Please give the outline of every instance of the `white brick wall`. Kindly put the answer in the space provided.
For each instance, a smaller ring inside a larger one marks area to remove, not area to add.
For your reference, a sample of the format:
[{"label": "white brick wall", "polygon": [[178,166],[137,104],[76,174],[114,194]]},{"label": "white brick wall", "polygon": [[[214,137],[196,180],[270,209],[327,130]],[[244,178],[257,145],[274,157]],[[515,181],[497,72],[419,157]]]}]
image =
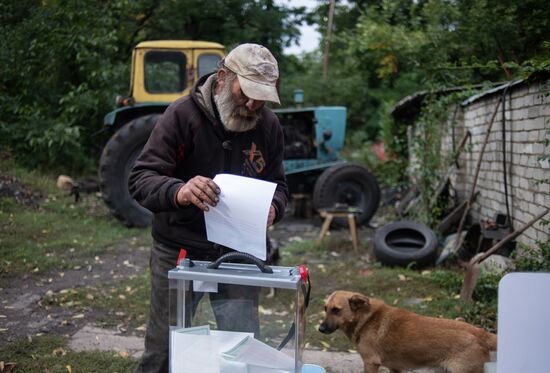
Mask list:
[{"label": "white brick wall", "polygon": [[[506,101],[506,157],[508,173],[508,188],[511,213],[514,228],[519,228],[550,205],[550,166],[544,164],[540,160],[541,156],[550,155],[550,147],[543,144],[544,139],[550,139],[550,80],[531,84],[515,86],[509,91]],[[461,107],[455,119],[454,140],[457,145],[466,129],[473,134],[459,160],[460,168],[451,180],[460,202],[469,195],[477,162],[488,124],[497,104],[501,97],[501,92],[481,98],[467,106]],[[472,209],[471,216],[475,220],[493,218],[497,212],[506,214],[504,187],[502,141],[502,105],[496,116],[482,162],[477,187],[480,194]],[[547,241],[549,237],[549,231],[537,223],[516,240],[534,248],[537,240]],[[442,143],[442,153],[452,151],[452,131],[449,120]],[[539,183],[544,179],[547,183]]]}]

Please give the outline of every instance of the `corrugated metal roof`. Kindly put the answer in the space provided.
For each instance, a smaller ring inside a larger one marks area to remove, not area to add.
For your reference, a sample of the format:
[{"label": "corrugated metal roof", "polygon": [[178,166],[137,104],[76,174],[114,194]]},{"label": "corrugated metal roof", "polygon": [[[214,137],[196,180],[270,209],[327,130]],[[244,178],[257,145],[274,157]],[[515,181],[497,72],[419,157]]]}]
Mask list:
[{"label": "corrugated metal roof", "polygon": [[465,100],[461,103],[462,106],[466,106],[471,104],[476,101],[482,98],[502,91],[508,87],[509,88],[520,84],[524,82],[524,81],[525,80],[521,79],[520,80],[512,81],[509,82],[498,86],[491,89],[472,96],[471,96]]}]

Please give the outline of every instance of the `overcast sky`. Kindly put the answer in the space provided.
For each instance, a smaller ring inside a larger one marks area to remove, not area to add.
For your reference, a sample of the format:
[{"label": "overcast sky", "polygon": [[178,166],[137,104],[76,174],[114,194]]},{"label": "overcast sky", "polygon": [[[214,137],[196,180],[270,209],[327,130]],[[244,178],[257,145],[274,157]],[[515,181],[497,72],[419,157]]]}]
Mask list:
[{"label": "overcast sky", "polygon": [[[303,52],[307,52],[311,51],[315,49],[319,46],[320,34],[311,26],[309,26],[304,23],[300,28],[301,33],[301,37],[298,45],[294,45],[290,47],[284,49],[284,54],[299,54]],[[305,6],[309,10],[313,9],[319,0],[276,0],[276,2],[283,4],[287,6],[296,7]]]}]

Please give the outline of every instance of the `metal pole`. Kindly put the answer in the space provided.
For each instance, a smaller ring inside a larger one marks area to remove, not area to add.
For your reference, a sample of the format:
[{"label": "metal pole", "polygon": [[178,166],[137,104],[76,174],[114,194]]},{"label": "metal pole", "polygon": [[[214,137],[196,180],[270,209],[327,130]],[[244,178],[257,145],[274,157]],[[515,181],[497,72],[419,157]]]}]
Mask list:
[{"label": "metal pole", "polygon": [[333,23],[333,18],[335,6],[335,0],[330,0],[329,11],[328,19],[327,34],[325,42],[324,59],[323,66],[323,80],[326,80],[328,75],[329,54],[331,39]]}]

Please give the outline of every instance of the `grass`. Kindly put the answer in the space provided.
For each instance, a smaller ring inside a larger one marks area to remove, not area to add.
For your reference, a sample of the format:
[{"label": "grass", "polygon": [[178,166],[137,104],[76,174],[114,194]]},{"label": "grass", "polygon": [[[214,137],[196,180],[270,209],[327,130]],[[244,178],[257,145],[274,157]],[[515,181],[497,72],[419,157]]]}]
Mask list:
[{"label": "grass", "polygon": [[47,306],[58,306],[68,308],[74,313],[81,313],[94,312],[94,322],[100,324],[107,329],[117,327],[121,330],[134,329],[144,331],[147,318],[150,293],[149,272],[140,275],[110,285],[65,289],[59,292],[47,294],[42,303]]},{"label": "grass", "polygon": [[57,189],[54,176],[24,170],[3,161],[0,165],[0,169],[16,177],[27,187],[40,191],[44,197],[38,209],[22,206],[10,198],[0,198],[0,278],[7,276],[17,276],[31,272],[39,273],[54,269],[70,268],[79,264],[83,259],[93,257],[104,252],[106,248],[127,239],[135,242],[148,242],[148,230],[130,229],[123,226],[110,215],[99,196],[94,194],[84,196],[81,202],[75,204],[72,197],[65,191]]},{"label": "grass", "polygon": [[[306,348],[336,351],[353,351],[353,347],[341,333],[325,335],[316,331],[323,314],[324,298],[334,290],[351,290],[382,299],[391,305],[409,309],[417,313],[439,317],[460,318],[489,329],[494,329],[496,320],[496,286],[498,278],[482,277],[478,282],[472,303],[464,303],[458,299],[463,273],[455,269],[437,269],[419,270],[384,267],[370,261],[369,248],[365,243],[360,244],[359,254],[355,253],[350,243],[329,237],[319,245],[312,241],[294,242],[281,249],[281,265],[290,266],[305,264],[309,267],[312,284],[312,296],[306,315]],[[25,170],[0,162],[0,168],[15,176],[27,186],[42,191],[44,198],[38,210],[18,205],[11,199],[0,199],[0,288],[2,278],[20,276],[29,272],[44,272],[55,269],[71,268],[104,252],[110,247],[125,240],[148,246],[149,230],[127,229],[112,217],[97,195],[90,195],[78,204],[74,204],[71,197],[56,188],[53,176]],[[50,293],[41,301],[45,306],[56,305],[71,309],[74,313],[93,314],[95,319],[105,327],[144,330],[148,310],[149,288],[149,274],[142,274],[116,283],[68,289],[55,293]],[[30,340],[22,340],[4,347],[0,352],[0,361],[17,363],[17,372],[132,372],[136,361],[114,353],[78,353],[69,351],[66,337],[48,336],[34,337]],[[290,326],[293,310],[284,309],[278,299],[268,299],[263,292],[260,310],[262,330],[274,340],[279,339]]]},{"label": "grass", "polygon": [[137,365],[137,361],[125,355],[112,352],[73,352],[67,347],[68,341],[68,337],[54,336],[39,336],[19,341],[0,349],[0,361],[7,363],[16,363],[14,372],[26,373],[24,372],[75,373],[83,372],[90,373],[101,373],[108,372],[113,373],[132,372]]},{"label": "grass", "polygon": [[[282,265],[292,266],[303,263],[307,264],[310,271],[312,286],[312,293],[309,307],[306,314],[306,347],[326,350],[345,351],[353,348],[341,333],[335,333],[327,336],[318,332],[317,328],[323,316],[324,300],[332,291],[342,289],[360,292],[373,297],[381,298],[388,304],[408,309],[417,313],[436,317],[459,318],[494,331],[496,320],[496,284],[498,279],[482,278],[479,282],[474,295],[477,301],[470,303],[462,302],[458,296],[462,279],[462,272],[448,269],[426,270],[422,271],[402,268],[388,268],[369,262],[366,255],[356,256],[350,244],[329,239],[318,245],[312,241],[294,243],[282,249]],[[48,303],[74,308],[77,313],[91,308],[105,312],[104,324],[109,325],[118,325],[123,324],[126,329],[143,325],[147,311],[148,283],[144,275],[107,287],[87,287],[49,296]],[[261,325],[265,334],[276,340],[290,327],[293,310],[287,308],[287,314],[281,306],[281,302],[291,305],[291,293],[280,291],[281,298],[267,299],[262,291]]]}]

